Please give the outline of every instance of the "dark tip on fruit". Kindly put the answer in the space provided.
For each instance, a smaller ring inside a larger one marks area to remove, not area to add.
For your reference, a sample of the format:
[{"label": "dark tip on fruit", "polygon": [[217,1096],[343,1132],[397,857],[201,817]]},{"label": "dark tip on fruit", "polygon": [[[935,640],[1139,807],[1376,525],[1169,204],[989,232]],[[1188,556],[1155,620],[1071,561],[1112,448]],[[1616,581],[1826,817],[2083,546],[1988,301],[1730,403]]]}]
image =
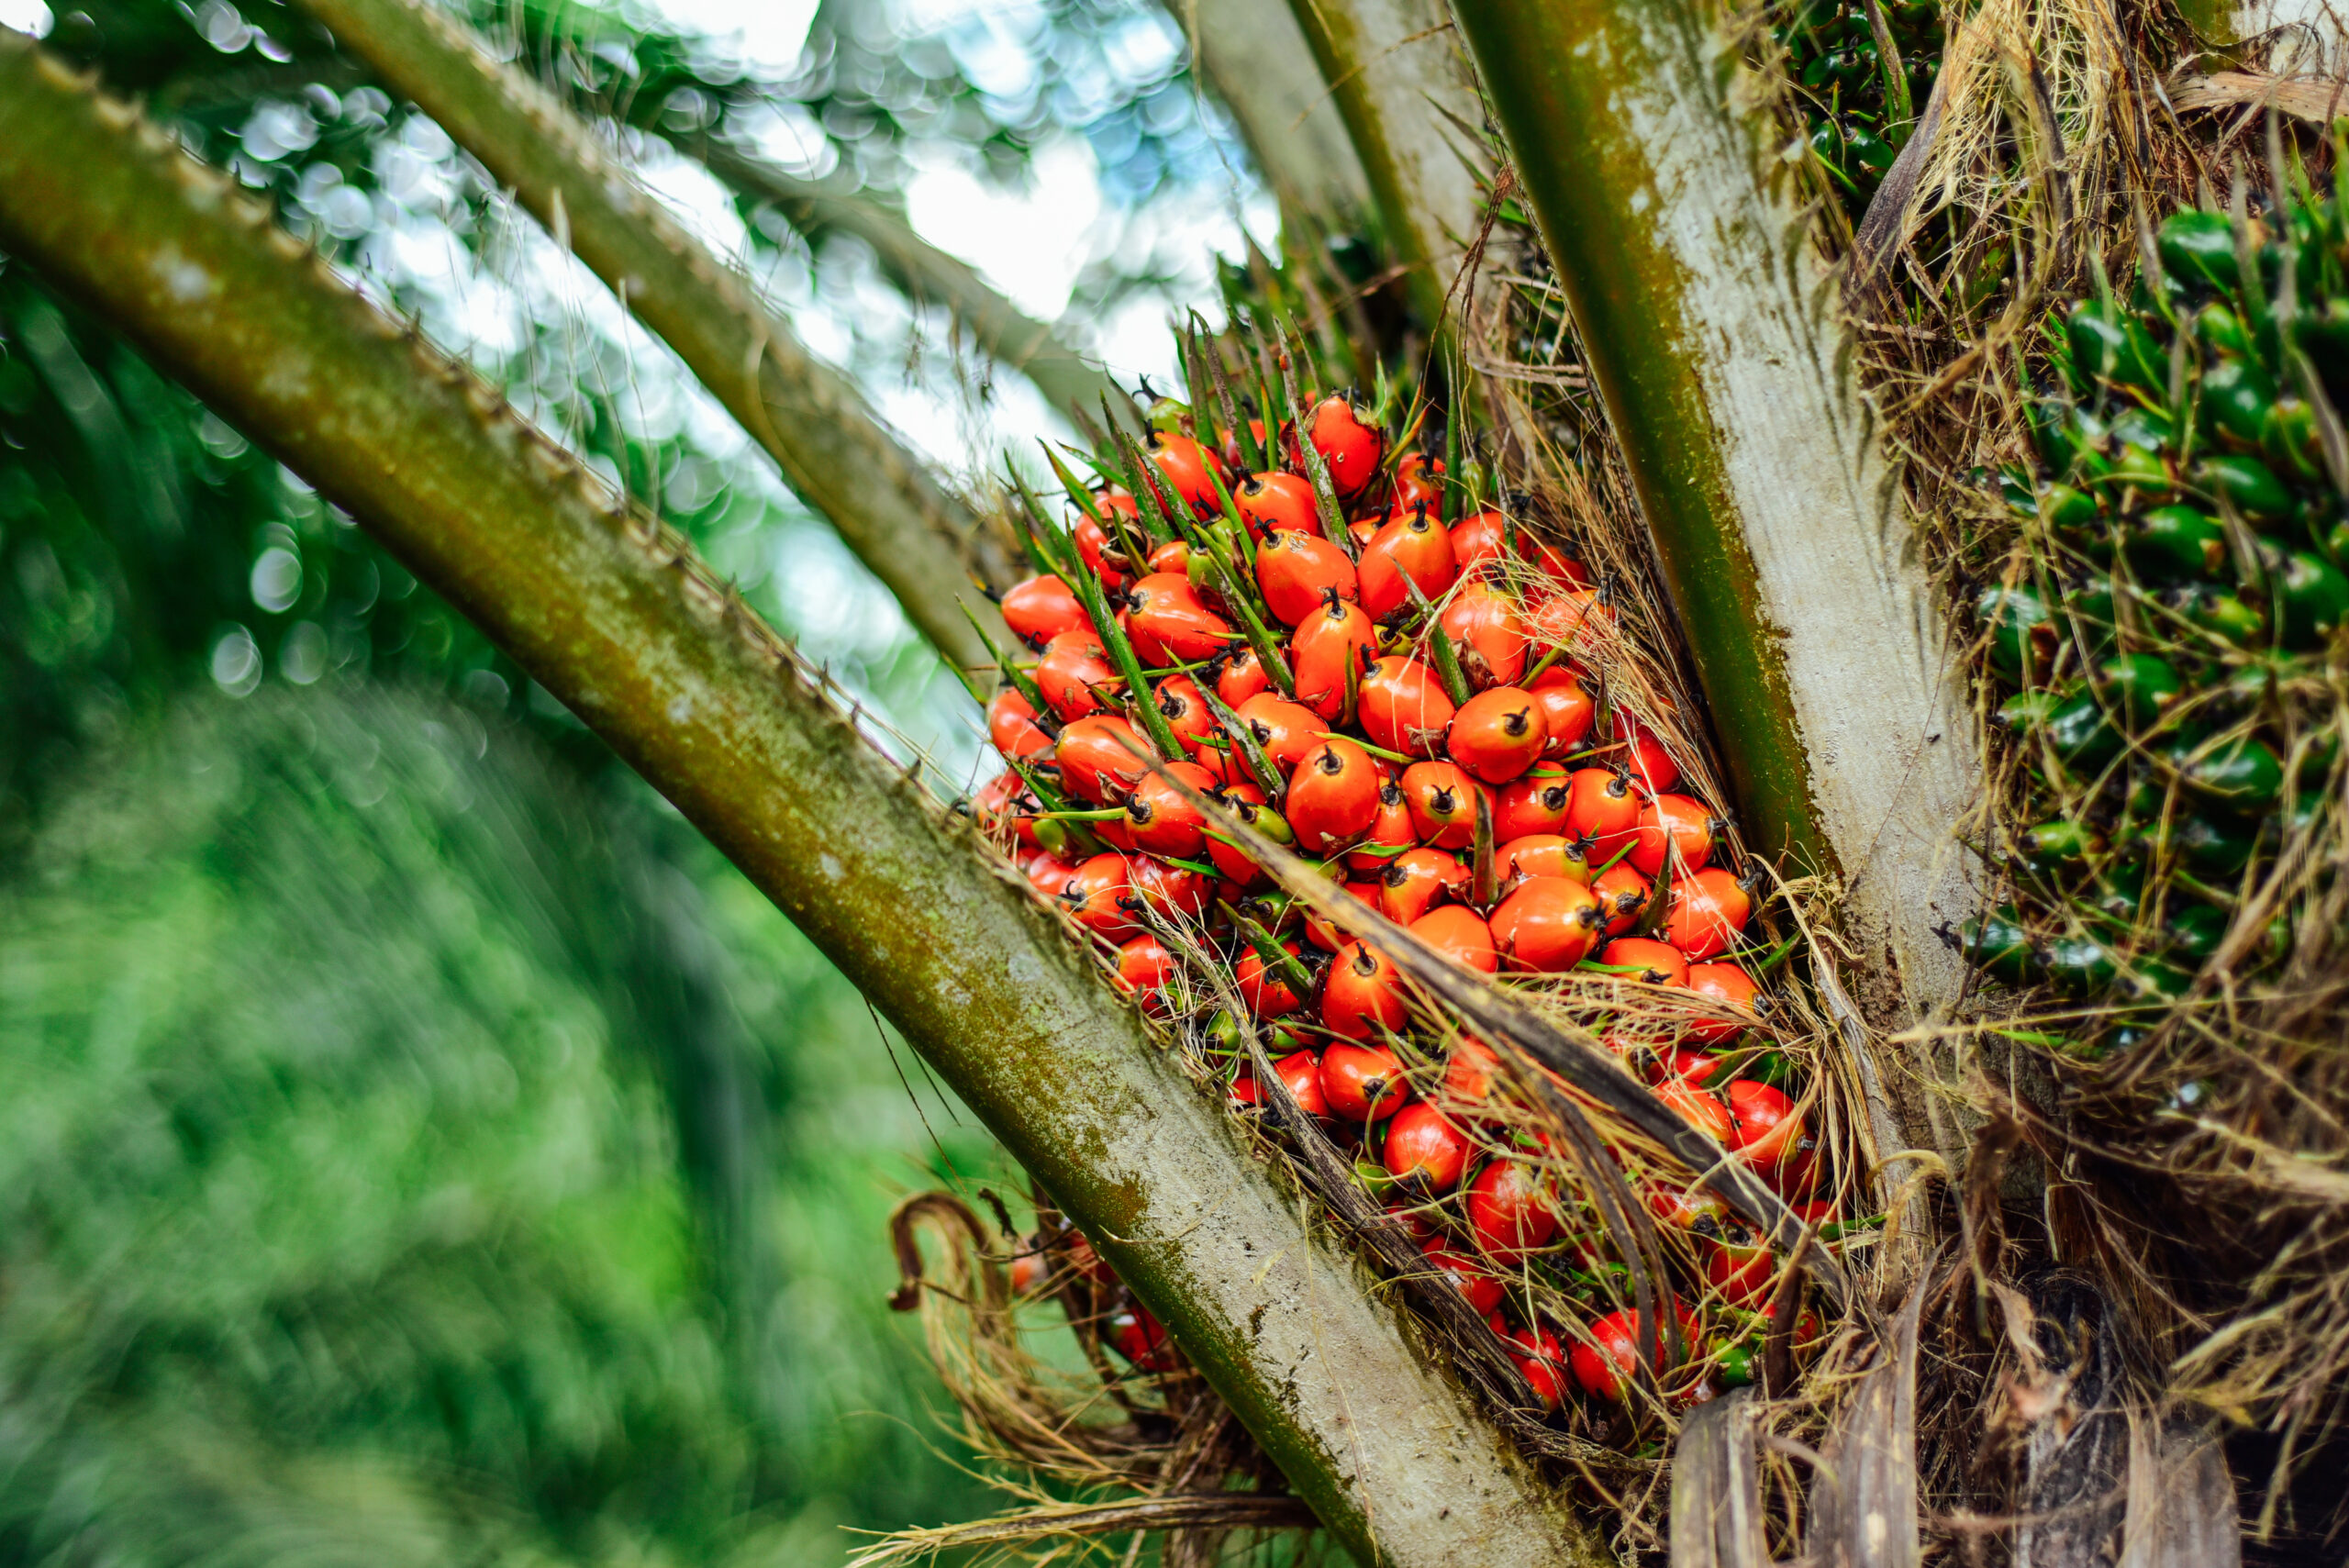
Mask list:
[{"label": "dark tip on fruit", "polygon": [[1355,973],[1366,977],[1376,974],[1379,962],[1365,945],[1357,942],[1352,965]]},{"label": "dark tip on fruit", "polygon": [[1404,804],[1405,798],[1398,784],[1393,778],[1381,782],[1380,797],[1382,805],[1390,808]]},{"label": "dark tip on fruit", "polygon": [[1523,738],[1530,731],[1531,709],[1529,706],[1504,716],[1503,726],[1506,732],[1513,739]]},{"label": "dark tip on fruit", "polygon": [[1542,792],[1542,800],[1544,810],[1556,811],[1564,809],[1568,802],[1569,791],[1563,785],[1551,785]]},{"label": "dark tip on fruit", "polygon": [[1315,765],[1319,771],[1326,774],[1335,775],[1344,770],[1344,761],[1331,747],[1326,746],[1316,753]]}]

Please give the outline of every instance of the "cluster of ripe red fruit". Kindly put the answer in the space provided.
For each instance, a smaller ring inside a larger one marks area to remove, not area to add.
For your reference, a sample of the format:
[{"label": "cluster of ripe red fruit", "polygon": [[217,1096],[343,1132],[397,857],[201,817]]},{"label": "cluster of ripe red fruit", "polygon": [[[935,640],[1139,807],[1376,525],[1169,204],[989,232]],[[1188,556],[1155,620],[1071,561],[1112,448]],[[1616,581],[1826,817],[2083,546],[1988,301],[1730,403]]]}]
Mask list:
[{"label": "cluster of ripe red fruit", "polygon": [[[1665,740],[1620,706],[1610,713],[1576,650],[1612,634],[1612,610],[1579,562],[1465,496],[1439,461],[1413,452],[1389,462],[1386,435],[1366,410],[1333,395],[1280,431],[1278,466],[1259,426],[1211,447],[1172,428],[1101,460],[1108,484],[1069,488],[1079,515],[1064,534],[1031,514],[1029,542],[1045,570],[1002,595],[1005,619],[1034,653],[988,705],[989,737],[1010,765],[974,802],[1040,893],[1117,951],[1119,982],[1153,1012],[1210,1010],[1163,935],[1186,931],[1185,951],[1233,954],[1230,986],[1284,1051],[1276,1070],[1302,1107],[1358,1145],[1372,1179],[1427,1209],[1459,1191],[1464,1248],[1425,1225],[1426,1254],[1488,1313],[1500,1306],[1504,1275],[1558,1242],[1561,1203],[1525,1158],[1480,1114],[1493,1075],[1489,1051],[1463,1040],[1425,1098],[1398,1052],[1414,1028],[1403,976],[1386,956],[1279,895],[1243,845],[1215,831],[1193,797],[1210,798],[1459,963],[1488,974],[1594,973],[1634,981],[1630,995],[1678,995],[1680,1028],[1640,1062],[1679,1114],[1798,1198],[1817,1178],[1803,1118],[1779,1086],[1745,1078],[1712,1082],[1761,1007],[1756,984],[1733,958],[1753,913],[1748,884],[1715,861],[1724,827],[1710,806],[1685,792]],[[1713,1294],[1737,1307],[1757,1307],[1776,1273],[1766,1251],[1734,1245],[1727,1216],[1676,1190],[1655,1207],[1709,1240]],[[1516,1330],[1496,1317],[1535,1386],[1555,1405],[1567,1359],[1538,1323]],[[1599,1345],[1637,1339],[1616,1313],[1579,1337],[1574,1375],[1594,1395],[1620,1393]],[[1254,1106],[1264,1090],[1232,1056],[1231,1099]],[[1200,1031],[1230,1051],[1238,1021],[1218,1014]]]}]

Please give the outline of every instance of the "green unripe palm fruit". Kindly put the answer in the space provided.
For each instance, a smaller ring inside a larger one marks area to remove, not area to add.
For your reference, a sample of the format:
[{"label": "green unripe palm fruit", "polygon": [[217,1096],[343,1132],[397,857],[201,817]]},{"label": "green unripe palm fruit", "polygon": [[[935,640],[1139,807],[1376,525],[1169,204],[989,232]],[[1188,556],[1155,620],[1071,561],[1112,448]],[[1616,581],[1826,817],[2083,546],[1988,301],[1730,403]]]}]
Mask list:
[{"label": "green unripe palm fruit", "polygon": [[2286,646],[2299,650],[2311,649],[2326,641],[2349,613],[2349,577],[2321,557],[2303,550],[2287,556],[2274,574],[2281,613],[2281,627]]},{"label": "green unripe palm fruit", "polygon": [[2176,213],[2164,222],[2156,237],[2156,251],[2163,268],[2171,279],[2195,288],[2232,294],[2240,280],[2232,220],[2225,214],[2195,210]]},{"label": "green unripe palm fruit", "polygon": [[2226,564],[2227,553],[2224,532],[2214,519],[2190,506],[2168,506],[2153,508],[2133,521],[2121,550],[2137,572],[2150,579],[2165,582],[2214,577]]},{"label": "green unripe palm fruit", "polygon": [[2271,469],[2259,460],[2247,455],[2223,454],[2206,457],[2195,463],[2189,482],[2217,507],[2230,507],[2254,523],[2274,523],[2289,519],[2297,507],[2293,496]]},{"label": "green unripe palm fruit", "polygon": [[1994,909],[1963,923],[1960,929],[1961,951],[1973,962],[1997,978],[2017,984],[2029,984],[2039,973],[2040,956],[2012,906]]}]

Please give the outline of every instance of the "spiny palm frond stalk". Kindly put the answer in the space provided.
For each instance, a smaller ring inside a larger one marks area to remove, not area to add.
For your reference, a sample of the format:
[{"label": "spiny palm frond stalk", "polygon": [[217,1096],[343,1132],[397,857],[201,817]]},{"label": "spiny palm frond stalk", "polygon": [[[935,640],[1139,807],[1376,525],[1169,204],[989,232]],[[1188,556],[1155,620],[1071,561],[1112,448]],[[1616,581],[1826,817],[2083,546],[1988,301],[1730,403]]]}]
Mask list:
[{"label": "spiny palm frond stalk", "polygon": [[1802,217],[1763,144],[1766,125],[1708,6],[1465,0],[1455,8],[1568,299],[1597,384],[1654,537],[1742,806],[1748,840],[1845,879],[1848,923],[1863,951],[1892,960],[1876,971],[1879,1014],[1926,1013],[1958,991],[1959,969],[1933,928],[1965,912],[1968,894],[1948,834],[1978,791],[1978,768],[1954,683],[1943,619],[1911,550],[1870,410],[1851,385],[1846,331],[1832,316]]},{"label": "spiny palm frond stalk", "polygon": [[1609,1555],[1406,1340],[1397,1309],[1365,1293],[1343,1251],[1301,1229],[1295,1199],[1191,1085],[1049,917],[834,709],[831,694],[668,531],[508,412],[495,392],[349,289],[221,175],[18,35],[0,30],[0,245],[110,319],[230,419],[358,519],[578,714],[735,861],[879,1006],[1112,1261],[1340,1541],[1361,1557],[1402,1564],[1603,1563]]},{"label": "spiny palm frond stalk", "polygon": [[622,296],[626,308],[659,334],[770,455],[796,492],[834,524],[845,543],[892,589],[911,621],[946,658],[968,668],[987,657],[958,606],[966,605],[992,630],[1000,619],[972,580],[998,584],[1008,576],[1008,557],[968,507],[946,492],[874,414],[849,379],[815,358],[734,272],[686,234],[599,146],[588,128],[533,82],[494,60],[455,20],[408,0],[316,0],[307,12],[482,162]]}]

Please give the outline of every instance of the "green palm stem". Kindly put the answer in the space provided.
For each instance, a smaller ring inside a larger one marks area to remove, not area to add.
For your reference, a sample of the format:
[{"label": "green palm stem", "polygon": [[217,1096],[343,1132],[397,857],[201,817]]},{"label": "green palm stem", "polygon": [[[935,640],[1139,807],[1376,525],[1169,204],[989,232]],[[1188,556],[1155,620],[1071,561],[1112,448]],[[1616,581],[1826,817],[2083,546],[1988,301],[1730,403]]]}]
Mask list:
[{"label": "green palm stem", "polygon": [[1083,1229],[1174,1337],[1335,1537],[1360,1560],[1417,1565],[1607,1563],[1610,1556],[1434,1366],[1385,1291],[1367,1291],[1347,1250],[1307,1220],[1298,1192],[1252,1155],[1227,1111],[1189,1080],[1067,933],[956,817],[866,742],[829,688],[668,530],[513,414],[497,391],[352,291],[250,196],[20,35],[0,28],[0,246],[97,314],[352,517],[567,705],[697,826],[842,969]]},{"label": "green palm stem", "polygon": [[957,605],[966,603],[992,634],[1000,634],[1000,616],[972,580],[1005,585],[1021,574],[1015,553],[930,475],[923,463],[880,422],[849,378],[812,355],[734,271],[685,232],[598,143],[590,128],[529,77],[496,61],[457,20],[412,0],[304,0],[308,14],[481,161],[623,299],[626,308],[662,339],[771,456],[794,491],[831,522],[844,541],[895,594],[910,621],[947,657],[968,669],[986,660]]}]

